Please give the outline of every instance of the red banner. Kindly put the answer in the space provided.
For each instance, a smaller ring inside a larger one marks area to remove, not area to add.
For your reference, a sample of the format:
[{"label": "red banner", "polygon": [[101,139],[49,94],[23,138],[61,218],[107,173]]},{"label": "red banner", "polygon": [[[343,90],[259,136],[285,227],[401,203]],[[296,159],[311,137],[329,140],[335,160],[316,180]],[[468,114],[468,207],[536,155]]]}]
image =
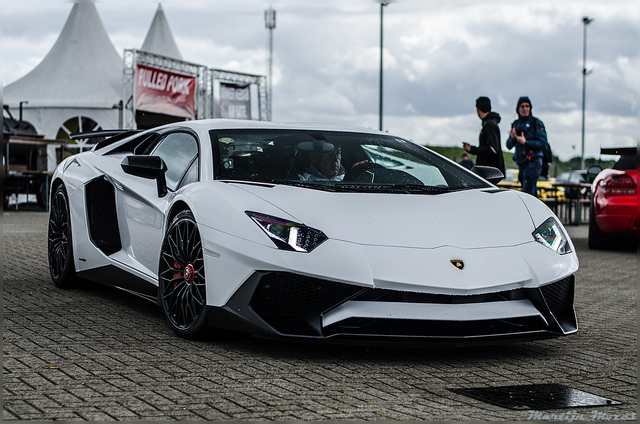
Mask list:
[{"label": "red banner", "polygon": [[145,65],[137,64],[136,75],[136,109],[151,112],[188,118],[195,118],[195,99],[196,77],[169,71]]}]

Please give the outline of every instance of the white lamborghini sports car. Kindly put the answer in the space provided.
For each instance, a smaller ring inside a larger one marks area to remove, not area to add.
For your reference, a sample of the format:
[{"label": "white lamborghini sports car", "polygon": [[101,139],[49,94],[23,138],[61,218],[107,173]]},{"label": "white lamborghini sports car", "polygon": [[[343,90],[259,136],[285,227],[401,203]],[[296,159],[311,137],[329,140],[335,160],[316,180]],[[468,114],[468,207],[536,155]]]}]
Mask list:
[{"label": "white lamborghini sports car", "polygon": [[527,194],[494,186],[503,175],[493,168],[476,167],[473,172],[415,143],[378,131],[340,126],[229,120],[205,120],[171,124],[145,131],[124,131],[98,142],[92,150],[66,158],[52,176],[48,241],[50,272],[54,283],[61,288],[77,286],[85,279],[114,286],[159,304],[172,330],[181,337],[196,338],[210,327],[235,330],[263,337],[347,343],[426,343],[456,345],[520,341],[571,334],[578,330],[574,306],[574,275],[579,266],[574,246],[556,216],[541,201]]}]

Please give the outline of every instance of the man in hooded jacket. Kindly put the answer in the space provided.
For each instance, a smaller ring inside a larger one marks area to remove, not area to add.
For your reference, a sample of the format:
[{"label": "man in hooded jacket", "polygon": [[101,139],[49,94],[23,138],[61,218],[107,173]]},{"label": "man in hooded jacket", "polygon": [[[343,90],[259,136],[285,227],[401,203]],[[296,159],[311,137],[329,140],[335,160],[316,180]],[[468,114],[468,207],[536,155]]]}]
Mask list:
[{"label": "man in hooded jacket", "polygon": [[528,97],[524,96],[519,98],[516,109],[519,118],[511,124],[510,136],[506,143],[508,149],[512,149],[515,146],[513,157],[519,168],[519,176],[522,186],[522,191],[537,197],[537,181],[541,174],[543,158],[543,149],[547,144],[547,136],[543,122],[534,117],[531,112],[532,106]]},{"label": "man in hooded jacket", "polygon": [[472,154],[477,155],[476,165],[487,166],[491,166],[500,170],[504,176],[505,170],[504,160],[502,152],[500,132],[498,124],[502,120],[499,115],[491,110],[491,103],[489,98],[483,96],[476,99],[476,108],[478,116],[482,122],[482,128],[479,137],[479,147],[472,146],[468,143],[463,143],[464,150]]}]

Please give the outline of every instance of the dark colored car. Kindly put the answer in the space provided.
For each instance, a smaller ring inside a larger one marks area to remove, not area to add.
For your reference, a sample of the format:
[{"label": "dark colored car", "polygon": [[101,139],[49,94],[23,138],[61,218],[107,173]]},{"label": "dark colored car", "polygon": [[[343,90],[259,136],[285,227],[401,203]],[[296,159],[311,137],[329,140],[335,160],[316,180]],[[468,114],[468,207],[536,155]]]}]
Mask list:
[{"label": "dark colored car", "polygon": [[586,170],[573,170],[571,171],[567,171],[560,174],[556,177],[556,183],[588,183],[588,178]]},{"label": "dark colored car", "polygon": [[592,200],[590,209],[588,244],[591,249],[614,247],[623,239],[637,237],[637,214],[638,210],[637,195],[637,147],[629,147],[627,148],[601,148],[601,154],[620,155],[619,159],[611,169],[606,169],[599,173],[592,185]]},{"label": "dark colored car", "polygon": [[[594,180],[601,168],[597,167],[597,171],[593,173],[592,169],[586,170],[573,170],[564,172],[558,175],[555,180],[555,184],[591,184]],[[564,187],[565,197],[571,199],[575,199],[588,198],[589,194],[589,190],[582,187],[575,186],[577,187]]]}]

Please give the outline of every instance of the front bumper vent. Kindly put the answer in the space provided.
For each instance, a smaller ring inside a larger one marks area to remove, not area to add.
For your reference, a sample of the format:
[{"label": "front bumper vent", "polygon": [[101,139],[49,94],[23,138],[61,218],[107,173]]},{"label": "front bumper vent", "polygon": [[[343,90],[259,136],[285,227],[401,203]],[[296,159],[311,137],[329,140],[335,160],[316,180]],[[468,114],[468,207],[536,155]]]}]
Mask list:
[{"label": "front bumper vent", "polygon": [[555,315],[562,313],[565,309],[573,304],[573,276],[572,276],[551,284],[541,287],[542,293],[548,305],[551,312]]},{"label": "front bumper vent", "polygon": [[[284,272],[270,272],[261,276],[253,292],[250,302],[251,309],[267,324],[283,335],[321,337],[401,337],[470,338],[488,336],[524,335],[534,333],[564,334],[574,331],[577,327],[573,305],[574,277],[572,276],[539,289],[518,289],[501,292],[475,295],[450,295],[406,292],[392,290],[367,288]],[[527,300],[541,313],[537,316],[526,316],[492,320],[456,321],[417,319],[399,319],[371,318],[352,316],[323,327],[322,318],[329,312],[350,301],[362,304],[368,302],[387,302],[430,305],[446,305],[475,304]]]},{"label": "front bumper vent", "polygon": [[577,321],[574,308],[575,276],[572,275],[562,280],[548,285],[541,286],[540,291],[551,313],[562,329],[566,333],[576,332],[577,328]]}]

